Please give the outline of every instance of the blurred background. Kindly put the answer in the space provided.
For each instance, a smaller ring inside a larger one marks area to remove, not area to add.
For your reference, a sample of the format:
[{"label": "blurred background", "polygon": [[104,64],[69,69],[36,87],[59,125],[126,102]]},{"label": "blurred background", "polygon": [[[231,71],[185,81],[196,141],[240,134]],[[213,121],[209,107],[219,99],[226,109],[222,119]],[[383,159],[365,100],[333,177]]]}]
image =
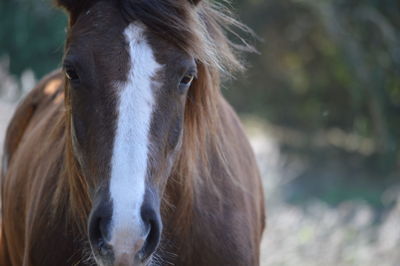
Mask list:
[{"label": "blurred background", "polygon": [[[268,225],[262,246],[262,265],[327,265],[400,266],[400,25],[400,2],[396,0],[234,0],[231,4],[239,19],[255,31],[261,40],[253,42],[260,53],[246,55],[249,71],[224,84],[223,92],[241,116],[256,153],[263,176],[268,214]],[[51,5],[49,0],[0,0],[0,145],[3,140],[5,127],[17,100],[49,71],[60,66],[66,23],[66,16]]]}]

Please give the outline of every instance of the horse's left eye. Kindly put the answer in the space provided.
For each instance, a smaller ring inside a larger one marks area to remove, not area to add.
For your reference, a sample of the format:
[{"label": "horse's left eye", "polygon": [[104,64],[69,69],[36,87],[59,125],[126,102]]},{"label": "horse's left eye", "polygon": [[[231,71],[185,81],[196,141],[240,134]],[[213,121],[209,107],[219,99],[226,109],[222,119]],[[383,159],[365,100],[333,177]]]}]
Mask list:
[{"label": "horse's left eye", "polygon": [[179,86],[179,90],[180,94],[184,94],[188,89],[190,86],[192,82],[195,77],[195,75],[193,74],[186,74],[181,80]]},{"label": "horse's left eye", "polygon": [[66,67],[65,70],[66,77],[71,81],[75,82],[79,81],[79,76],[74,68],[70,67]]},{"label": "horse's left eye", "polygon": [[182,78],[182,79],[180,83],[180,85],[185,86],[189,86],[192,82],[194,78],[194,75],[192,74],[188,74],[186,75]]}]

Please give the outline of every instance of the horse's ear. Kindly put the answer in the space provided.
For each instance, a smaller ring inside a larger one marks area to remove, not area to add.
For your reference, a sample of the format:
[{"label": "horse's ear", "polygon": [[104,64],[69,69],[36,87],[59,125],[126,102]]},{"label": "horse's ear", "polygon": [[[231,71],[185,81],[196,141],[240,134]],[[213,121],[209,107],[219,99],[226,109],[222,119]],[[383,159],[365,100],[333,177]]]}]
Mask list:
[{"label": "horse's ear", "polygon": [[197,6],[200,1],[201,3],[201,0],[188,0],[192,5]]},{"label": "horse's ear", "polygon": [[94,1],[95,0],[56,0],[56,4],[60,7],[64,8],[69,14],[70,25],[74,24],[75,21],[79,14],[89,8]]},{"label": "horse's ear", "polygon": [[60,7],[61,7],[65,9],[70,13],[75,12],[80,10],[86,1],[76,0],[56,0],[56,4]]}]

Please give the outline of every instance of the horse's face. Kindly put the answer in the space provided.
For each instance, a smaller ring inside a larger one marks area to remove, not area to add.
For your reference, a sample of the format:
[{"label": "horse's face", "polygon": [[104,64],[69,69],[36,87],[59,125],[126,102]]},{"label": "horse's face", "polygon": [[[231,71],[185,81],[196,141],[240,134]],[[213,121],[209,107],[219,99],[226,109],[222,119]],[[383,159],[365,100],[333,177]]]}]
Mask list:
[{"label": "horse's face", "polygon": [[140,265],[148,259],[158,246],[162,228],[160,213],[160,199],[181,143],[186,94],[196,73],[196,65],[193,58],[171,44],[148,31],[144,25],[139,22],[128,24],[111,1],[104,1],[93,5],[89,10],[78,15],[68,34],[67,47],[64,62],[64,69],[67,80],[67,106],[70,110],[72,144],[74,154],[88,183],[93,205],[88,222],[89,238],[95,260],[101,265]]}]

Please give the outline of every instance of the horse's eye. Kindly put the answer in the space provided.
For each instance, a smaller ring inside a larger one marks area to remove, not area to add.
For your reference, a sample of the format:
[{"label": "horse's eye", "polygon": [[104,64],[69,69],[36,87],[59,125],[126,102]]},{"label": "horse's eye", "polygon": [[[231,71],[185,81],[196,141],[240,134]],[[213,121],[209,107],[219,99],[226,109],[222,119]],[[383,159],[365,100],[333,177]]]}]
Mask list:
[{"label": "horse's eye", "polygon": [[79,81],[79,77],[77,73],[73,67],[66,67],[65,70],[66,77],[71,81],[75,81],[73,82]]},{"label": "horse's eye", "polygon": [[180,94],[184,94],[188,89],[190,86],[192,82],[195,77],[195,75],[193,74],[186,74],[181,80],[179,86],[179,90]]},{"label": "horse's eye", "polygon": [[194,75],[192,74],[188,74],[186,75],[182,78],[182,79],[180,83],[180,85],[185,86],[189,86],[192,82],[194,78]]}]

